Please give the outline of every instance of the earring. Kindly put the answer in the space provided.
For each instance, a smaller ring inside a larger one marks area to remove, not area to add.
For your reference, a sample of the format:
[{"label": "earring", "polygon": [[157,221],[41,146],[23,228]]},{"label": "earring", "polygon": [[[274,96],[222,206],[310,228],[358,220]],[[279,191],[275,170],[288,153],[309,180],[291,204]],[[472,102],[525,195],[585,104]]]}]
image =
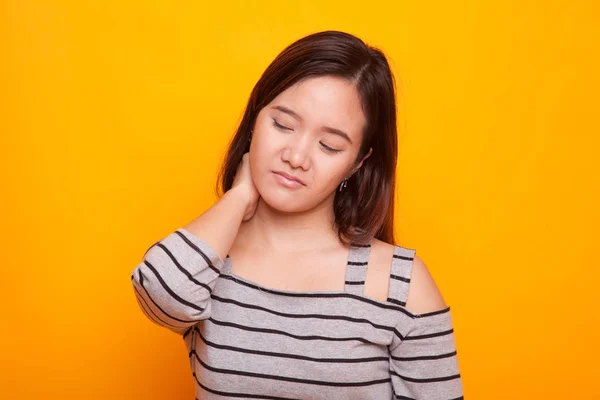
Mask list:
[{"label": "earring", "polygon": [[348,178],[345,178],[340,185],[339,191],[341,192],[343,189],[344,188],[347,186]]}]

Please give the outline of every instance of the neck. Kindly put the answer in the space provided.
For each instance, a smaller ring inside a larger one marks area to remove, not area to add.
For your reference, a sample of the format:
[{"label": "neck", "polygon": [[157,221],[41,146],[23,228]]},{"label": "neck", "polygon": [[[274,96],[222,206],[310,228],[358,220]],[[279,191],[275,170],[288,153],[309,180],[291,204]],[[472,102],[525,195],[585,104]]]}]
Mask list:
[{"label": "neck", "polygon": [[317,249],[328,248],[340,244],[334,224],[333,203],[333,197],[330,197],[315,207],[309,210],[293,213],[282,212],[271,207],[261,198],[259,198],[255,214],[249,221],[242,223],[240,229],[245,245],[258,249],[263,249],[270,252],[295,253],[301,253]]}]

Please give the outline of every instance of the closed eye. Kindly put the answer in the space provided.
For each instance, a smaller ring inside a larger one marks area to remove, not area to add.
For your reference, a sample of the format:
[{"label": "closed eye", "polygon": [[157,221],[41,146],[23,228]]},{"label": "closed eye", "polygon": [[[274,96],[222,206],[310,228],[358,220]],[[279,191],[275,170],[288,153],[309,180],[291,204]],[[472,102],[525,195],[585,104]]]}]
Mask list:
[{"label": "closed eye", "polygon": [[278,128],[288,130],[292,130],[289,128],[279,124],[274,118],[273,120],[273,125],[277,127]]},{"label": "closed eye", "polygon": [[[281,130],[285,130],[290,131],[293,129],[284,126],[280,124],[273,118],[272,117],[273,125]],[[320,143],[326,151],[330,152],[331,153],[338,153],[342,151],[343,150],[334,149],[322,143]]]},{"label": "closed eye", "polygon": [[320,144],[328,151],[334,153],[338,153],[342,151],[343,150],[334,149],[322,143]]}]

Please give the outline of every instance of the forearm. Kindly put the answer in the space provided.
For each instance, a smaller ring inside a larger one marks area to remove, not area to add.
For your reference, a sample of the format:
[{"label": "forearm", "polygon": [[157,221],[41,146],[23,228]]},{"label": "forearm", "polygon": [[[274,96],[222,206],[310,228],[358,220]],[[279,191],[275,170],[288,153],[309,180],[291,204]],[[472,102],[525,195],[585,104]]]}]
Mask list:
[{"label": "forearm", "polygon": [[248,201],[244,196],[244,191],[233,188],[225,193],[218,201],[201,215],[183,227],[185,229],[210,245],[221,258],[225,259],[235,239],[244,216]]}]

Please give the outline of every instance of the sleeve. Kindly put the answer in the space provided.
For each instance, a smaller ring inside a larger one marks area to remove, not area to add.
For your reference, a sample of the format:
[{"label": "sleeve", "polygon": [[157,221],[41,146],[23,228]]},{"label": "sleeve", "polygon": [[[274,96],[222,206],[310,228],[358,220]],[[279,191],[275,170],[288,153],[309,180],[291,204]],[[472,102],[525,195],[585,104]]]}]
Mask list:
[{"label": "sleeve", "polygon": [[452,318],[449,307],[438,311],[408,317],[409,323],[402,320],[396,328],[397,333],[390,346],[390,369],[394,399],[444,400],[455,399],[463,399],[463,389],[462,380],[459,368]]},{"label": "sleeve", "polygon": [[180,228],[151,246],[146,252],[141,263],[134,268],[131,278],[135,295],[139,306],[147,318],[159,325],[179,334],[183,334],[189,327],[210,316],[211,308],[210,298],[224,262],[211,246],[184,228]]}]

